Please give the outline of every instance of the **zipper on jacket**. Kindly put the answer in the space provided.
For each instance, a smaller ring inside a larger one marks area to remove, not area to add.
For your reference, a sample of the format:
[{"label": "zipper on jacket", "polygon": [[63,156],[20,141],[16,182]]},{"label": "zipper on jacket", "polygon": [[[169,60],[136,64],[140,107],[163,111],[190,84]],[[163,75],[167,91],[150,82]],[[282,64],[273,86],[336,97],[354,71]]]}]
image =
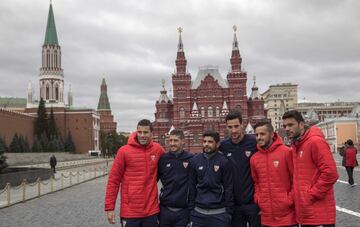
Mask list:
[{"label": "zipper on jacket", "polygon": [[269,156],[268,152],[266,152],[266,161],[267,169],[268,187],[269,198],[271,211],[271,216],[272,220],[277,221],[274,218],[273,210],[272,196],[270,184],[270,174],[269,163],[269,159],[268,155]]}]

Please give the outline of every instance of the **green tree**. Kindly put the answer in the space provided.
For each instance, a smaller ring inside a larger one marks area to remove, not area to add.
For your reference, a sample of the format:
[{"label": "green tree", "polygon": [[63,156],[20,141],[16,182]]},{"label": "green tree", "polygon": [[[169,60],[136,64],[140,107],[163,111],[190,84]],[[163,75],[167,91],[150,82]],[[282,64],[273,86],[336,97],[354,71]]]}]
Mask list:
[{"label": "green tree", "polygon": [[69,131],[64,145],[64,149],[67,153],[68,152],[74,153],[76,149],[75,145],[72,138],[71,132]]},{"label": "green tree", "polygon": [[49,143],[48,139],[46,135],[46,132],[43,132],[41,135],[39,142],[40,142],[41,147],[41,151],[43,152],[47,152],[48,150]]},{"label": "green tree", "polygon": [[127,143],[127,137],[120,135],[114,131],[114,132],[105,133],[101,132],[100,133],[100,143],[102,154],[112,156],[114,156],[117,152],[119,148]]},{"label": "green tree", "polygon": [[35,138],[34,141],[32,148],[32,152],[42,152],[43,150],[40,143],[38,139]]},{"label": "green tree", "polygon": [[47,129],[48,131],[48,121],[46,112],[45,103],[43,99],[41,98],[40,100],[38,109],[37,114],[37,118],[35,122],[35,133],[38,139],[40,139],[45,132],[46,137],[47,135],[48,137]]},{"label": "green tree", "polygon": [[52,106],[51,108],[49,120],[48,137],[51,140],[56,139],[54,138],[58,137],[58,132],[56,124],[54,114]]},{"label": "green tree", "polygon": [[21,150],[21,146],[19,137],[17,133],[16,132],[9,146],[9,151],[15,153],[19,153]]},{"label": "green tree", "polygon": [[3,154],[7,151],[7,149],[6,145],[4,141],[0,136],[0,172],[8,166],[7,162],[6,161],[7,157]]},{"label": "green tree", "polygon": [[8,152],[9,150],[8,146],[6,144],[5,139],[0,136],[0,144],[2,144],[2,145],[5,150],[4,152]]}]

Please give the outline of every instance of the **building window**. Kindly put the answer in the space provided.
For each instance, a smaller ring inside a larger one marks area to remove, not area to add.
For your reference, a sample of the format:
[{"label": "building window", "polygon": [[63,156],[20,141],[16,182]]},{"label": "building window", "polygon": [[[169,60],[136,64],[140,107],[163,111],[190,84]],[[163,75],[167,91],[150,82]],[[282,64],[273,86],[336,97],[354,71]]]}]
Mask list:
[{"label": "building window", "polygon": [[50,88],[49,90],[49,85],[46,85],[46,100],[49,100],[49,94]]},{"label": "building window", "polygon": [[193,136],[193,142],[194,144],[198,144],[199,140],[199,137],[196,131]]},{"label": "building window", "polygon": [[207,113],[208,117],[213,117],[213,108],[214,107],[210,106],[208,108],[208,115]]},{"label": "building window", "polygon": [[220,107],[218,106],[216,106],[216,117],[219,117],[220,113]]},{"label": "building window", "polygon": [[49,67],[50,67],[50,52],[51,51],[47,50],[46,55],[46,66]]},{"label": "building window", "polygon": [[201,107],[201,116],[204,117],[205,117],[205,108],[203,107]]},{"label": "building window", "polygon": [[55,49],[54,54],[54,66],[57,67],[57,66],[58,62],[57,64],[58,59],[57,52]]},{"label": "building window", "polygon": [[180,107],[179,112],[179,117],[181,118],[185,118],[185,108],[184,107]]},{"label": "building window", "polygon": [[57,83],[55,86],[55,99],[58,100],[59,98],[59,89]]}]

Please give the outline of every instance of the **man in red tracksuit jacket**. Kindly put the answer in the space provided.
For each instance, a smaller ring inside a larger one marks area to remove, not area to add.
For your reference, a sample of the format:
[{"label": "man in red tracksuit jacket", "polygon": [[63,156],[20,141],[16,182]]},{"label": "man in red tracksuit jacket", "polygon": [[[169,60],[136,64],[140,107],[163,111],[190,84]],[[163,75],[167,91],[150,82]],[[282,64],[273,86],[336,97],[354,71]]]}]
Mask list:
[{"label": "man in red tracksuit jacket", "polygon": [[106,190],[105,203],[105,209],[109,223],[115,224],[115,215],[114,211],[117,197],[121,184],[121,206],[120,210],[121,224],[124,227],[156,227],[158,223],[157,215],[159,213],[157,179],[158,165],[159,158],[164,154],[164,150],[159,144],[152,141],[152,133],[151,122],[146,119],[139,121],[137,127],[137,131],[132,134],[129,139],[128,144],[120,148],[113,163],[109,176]]},{"label": "man in red tracksuit jacket", "polygon": [[250,161],[251,169],[251,173],[254,183],[255,191],[254,196],[254,200],[259,206],[261,210],[261,224],[265,227],[291,227],[296,226],[295,213],[292,191],[292,184],[293,166],[291,149],[283,144],[281,139],[274,130],[270,122],[266,121],[259,122],[254,126],[258,152],[253,155]]},{"label": "man in red tracksuit jacket", "polygon": [[282,118],[284,127],[288,137],[292,138],[292,143],[294,170],[293,185],[296,216],[297,221],[302,227],[309,226],[313,226],[334,227],[336,220],[336,211],[334,193],[334,185],[338,178],[337,167],[329,146],[319,128],[315,126],[309,128],[305,127],[305,123],[301,114],[296,109],[285,113]]}]

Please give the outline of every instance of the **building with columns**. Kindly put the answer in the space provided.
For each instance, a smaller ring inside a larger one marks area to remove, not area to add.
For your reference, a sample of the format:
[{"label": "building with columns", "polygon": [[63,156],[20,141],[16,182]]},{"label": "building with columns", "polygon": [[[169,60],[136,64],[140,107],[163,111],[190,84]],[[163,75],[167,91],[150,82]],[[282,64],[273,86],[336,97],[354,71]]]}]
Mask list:
[{"label": "building with columns", "polygon": [[177,56],[175,61],[176,71],[172,76],[173,98],[170,99],[163,83],[163,88],[160,92],[160,96],[155,105],[156,108],[154,125],[154,139],[166,147],[166,137],[170,129],[175,128],[184,130],[186,138],[186,148],[192,152],[198,152],[202,151],[202,135],[204,131],[211,129],[220,133],[221,137],[226,136],[225,123],[225,117],[231,109],[239,109],[243,117],[243,123],[244,129],[248,124],[253,125],[258,121],[265,118],[264,107],[264,101],[260,96],[254,79],[251,96],[247,97],[247,73],[241,68],[242,59],[239,48],[236,32],[236,28],[234,25],[234,30],[232,48],[230,61],[231,69],[226,75],[226,79],[221,75],[217,66],[208,65],[199,67],[197,75],[194,81],[187,69],[187,62],[182,37],[182,29],[179,27],[179,38],[177,50]]},{"label": "building with columns", "polygon": [[272,124],[275,129],[280,129],[282,126],[282,116],[286,111],[291,110],[297,107],[298,101],[298,85],[289,83],[281,83],[283,84],[270,85],[268,90],[265,91],[261,96],[263,97],[265,105],[265,109],[267,113],[267,117],[271,120]]}]

